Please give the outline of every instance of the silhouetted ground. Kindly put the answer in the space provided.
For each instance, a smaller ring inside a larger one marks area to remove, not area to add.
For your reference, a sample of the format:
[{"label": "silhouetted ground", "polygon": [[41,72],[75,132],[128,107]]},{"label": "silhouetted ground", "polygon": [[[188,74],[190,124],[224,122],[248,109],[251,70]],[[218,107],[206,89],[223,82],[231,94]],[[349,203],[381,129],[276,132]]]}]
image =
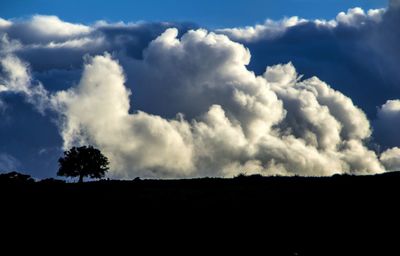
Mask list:
[{"label": "silhouetted ground", "polygon": [[219,208],[240,209],[247,207],[254,209],[268,209],[273,212],[275,206],[294,208],[293,212],[300,212],[308,207],[342,207],[346,205],[351,208],[377,206],[386,208],[396,204],[400,193],[400,174],[394,173],[372,176],[351,176],[347,175],[330,177],[279,177],[241,176],[232,179],[210,178],[179,180],[144,180],[136,179],[131,181],[105,180],[82,183],[66,183],[62,180],[48,179],[36,182],[27,175],[15,178],[15,173],[5,177],[0,176],[0,199],[3,203],[34,204],[42,204],[58,206],[77,206],[83,204],[101,205],[106,204],[123,204],[136,208],[155,209],[176,208],[195,209]]},{"label": "silhouetted ground", "polygon": [[[387,241],[397,240],[400,232],[399,216],[400,177],[399,173],[389,173],[384,175],[368,176],[338,176],[323,178],[242,176],[232,179],[207,178],[184,180],[164,180],[102,181],[77,184],[50,179],[35,183],[27,177],[15,178],[0,176],[0,190],[1,212],[6,218],[18,216],[24,221],[39,223],[50,220],[58,227],[68,228],[69,224],[75,227],[82,225],[90,226],[94,230],[113,227],[129,227],[127,231],[133,234],[147,236],[161,235],[166,239],[175,237],[175,232],[192,242],[200,242],[198,235],[204,239],[212,239],[207,243],[219,243],[219,239],[229,238],[232,246],[251,237],[259,245],[265,245],[264,249],[283,243],[287,245],[280,247],[280,254],[266,254],[276,255],[310,255],[308,249],[322,248],[317,255],[327,255],[334,251],[336,255],[348,255],[349,248],[353,248],[353,255],[362,255],[359,250],[368,250],[379,241]],[[389,247],[379,247],[379,253],[374,255],[399,255],[381,253]],[[197,233],[196,240],[191,240],[193,233]]]}]

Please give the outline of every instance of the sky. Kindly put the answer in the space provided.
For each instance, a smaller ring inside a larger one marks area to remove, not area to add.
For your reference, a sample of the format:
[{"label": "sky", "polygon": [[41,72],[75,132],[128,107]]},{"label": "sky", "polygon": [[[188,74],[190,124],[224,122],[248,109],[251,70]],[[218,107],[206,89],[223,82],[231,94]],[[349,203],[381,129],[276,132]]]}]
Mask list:
[{"label": "sky", "polygon": [[17,171],[29,174],[36,178],[55,177],[58,167],[57,161],[64,151],[75,146],[92,145],[101,150],[110,160],[109,178],[132,179],[136,177],[151,178],[232,177],[240,173],[270,175],[330,176],[338,173],[361,175],[400,170],[400,74],[398,70],[400,63],[400,1],[324,1],[302,0],[262,1],[174,1],[0,1],[0,172]]},{"label": "sky", "polygon": [[188,0],[115,0],[111,3],[107,0],[56,0],[3,0],[0,4],[0,12],[3,18],[18,18],[35,14],[56,15],[64,20],[75,22],[90,23],[100,19],[115,22],[122,21],[126,22],[142,20],[147,21],[160,21],[193,22],[212,29],[224,27],[251,25],[262,22],[267,18],[274,19],[280,19],[286,16],[299,16],[310,19],[320,18],[333,19],[339,12],[356,6],[365,9],[381,8],[387,6],[387,0],[285,0],[281,1],[263,0]]}]

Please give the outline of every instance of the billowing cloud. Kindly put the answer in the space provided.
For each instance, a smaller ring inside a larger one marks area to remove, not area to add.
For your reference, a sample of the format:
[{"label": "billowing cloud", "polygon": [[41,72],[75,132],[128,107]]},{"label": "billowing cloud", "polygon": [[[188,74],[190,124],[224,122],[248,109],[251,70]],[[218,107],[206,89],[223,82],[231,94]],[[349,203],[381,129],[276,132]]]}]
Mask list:
[{"label": "billowing cloud", "polygon": [[[400,9],[393,3],[391,8],[365,11],[360,8],[354,8],[338,14],[335,20],[305,20],[297,17],[287,18],[279,22],[272,22],[268,21],[264,24],[243,28],[232,28],[217,30],[227,35],[233,40],[243,43],[252,53],[252,60],[248,68],[261,75],[266,66],[270,66],[279,63],[292,62],[300,73],[308,77],[316,75],[347,95],[368,114],[371,119],[375,118],[377,106],[381,105],[390,97],[400,98],[400,90],[399,83],[400,77],[395,67],[399,65],[399,50],[400,35],[396,24],[400,23]],[[287,24],[288,19],[294,21]]]},{"label": "billowing cloud", "polygon": [[6,28],[12,25],[12,22],[9,21],[2,18],[0,18],[0,29],[5,28]]},{"label": "billowing cloud", "polygon": [[183,32],[189,28],[196,27],[192,24],[162,23],[147,23],[143,22],[129,23],[108,23],[104,21],[99,21],[90,25],[76,24],[63,21],[56,16],[39,15],[35,15],[27,19],[0,20],[0,38],[5,35],[13,41],[12,45],[17,45],[20,47],[13,49],[14,54],[30,63],[30,64],[36,72],[45,72],[51,69],[80,69],[83,63],[82,60],[86,54],[94,55],[101,54],[106,51],[125,56],[133,57],[137,58],[141,57],[143,49],[147,47],[148,43],[169,27],[176,27],[182,29]]},{"label": "billowing cloud", "polygon": [[29,68],[27,64],[23,62],[18,58],[10,54],[0,55],[0,94],[7,92],[17,93],[21,94],[25,96],[27,101],[33,104],[39,111],[43,112],[46,107],[47,103],[47,92],[42,85],[43,84],[38,83],[34,85],[29,72]]},{"label": "billowing cloud", "polygon": [[[396,90],[399,78],[397,70],[400,37],[395,28],[400,16],[394,0],[388,10],[364,10],[355,8],[339,14],[335,20],[307,20],[296,17],[276,21],[268,20],[263,24],[253,27],[224,29],[209,32],[192,24],[160,23],[109,23],[101,21],[90,25],[68,23],[54,16],[34,16],[29,19],[0,20],[0,60],[1,140],[0,150],[15,156],[23,163],[39,157],[56,160],[61,147],[68,148],[74,145],[92,144],[100,148],[111,159],[111,177],[169,177],[232,176],[241,172],[271,175],[330,175],[337,173],[369,174],[397,169],[396,147],[378,155],[366,145],[381,144],[382,148],[400,146],[395,137],[394,124],[400,120],[397,115],[397,101],[388,102],[376,112],[376,107],[391,98],[400,98],[400,90]],[[6,138],[29,127],[37,135],[32,146],[26,142],[19,144]],[[36,116],[27,104],[33,105],[42,114]],[[374,120],[372,128],[364,111]],[[26,121],[16,122],[23,117]]]},{"label": "billowing cloud", "polygon": [[84,25],[65,22],[61,20],[56,16],[51,16],[35,15],[29,23],[29,27],[34,31],[41,34],[46,36],[63,37],[69,37],[84,34],[90,33],[90,27]]},{"label": "billowing cloud", "polygon": [[337,15],[336,20],[339,24],[343,24],[349,26],[361,26],[366,24],[366,23],[371,21],[376,22],[380,22],[385,11],[384,9],[372,9],[365,13],[363,9],[356,7],[358,8],[353,8],[348,10],[347,13],[343,12],[341,12]]},{"label": "billowing cloud", "polygon": [[[179,176],[192,169],[191,161],[192,157],[190,146],[190,136],[187,123],[177,120],[168,121],[158,116],[151,115],[141,112],[134,114],[129,114],[129,98],[130,92],[124,85],[125,80],[122,69],[109,55],[95,57],[86,63],[81,80],[77,87],[69,90],[57,93],[53,99],[56,109],[63,114],[63,125],[61,129],[65,148],[80,144],[94,144],[102,149],[112,160],[114,176],[131,177],[136,175],[147,176],[151,175],[151,171],[160,172],[166,176]],[[141,170],[146,170],[150,172],[146,174]],[[155,177],[161,173],[154,173]]]},{"label": "billowing cloud", "polygon": [[31,43],[35,42],[37,43],[47,41],[64,40],[75,37],[86,35],[91,32],[91,27],[85,25],[79,24],[75,24],[67,22],[60,20],[57,16],[35,15],[31,19],[27,20],[17,20],[13,22],[2,19],[0,22],[0,32],[4,32],[8,33],[11,37],[15,38],[19,38],[22,42],[27,43]]},{"label": "billowing cloud", "polygon": [[247,168],[253,168],[248,171],[266,174],[303,175],[330,175],[336,173],[376,173],[385,171],[374,152],[364,146],[362,141],[370,136],[369,123],[364,113],[346,97],[316,78],[301,80],[291,64],[269,67],[263,76],[257,76],[246,68],[251,56],[247,49],[223,36],[202,30],[190,31],[179,39],[177,29],[169,29],[151,43],[145,52],[144,59],[130,66],[143,76],[137,81],[144,84],[137,86],[148,86],[154,95],[160,94],[168,100],[166,107],[173,109],[181,109],[176,118],[168,119],[140,111],[130,114],[129,91],[124,84],[125,77],[119,64],[108,55],[94,57],[86,63],[81,80],[77,86],[67,91],[59,92],[52,100],[63,117],[61,129],[66,148],[78,144],[93,144],[101,148],[111,159],[113,175],[124,177],[146,176],[167,177],[225,176],[235,175]]},{"label": "billowing cloud", "polygon": [[396,147],[389,149],[382,153],[380,159],[383,164],[386,168],[387,170],[392,171],[400,171],[400,148]]}]

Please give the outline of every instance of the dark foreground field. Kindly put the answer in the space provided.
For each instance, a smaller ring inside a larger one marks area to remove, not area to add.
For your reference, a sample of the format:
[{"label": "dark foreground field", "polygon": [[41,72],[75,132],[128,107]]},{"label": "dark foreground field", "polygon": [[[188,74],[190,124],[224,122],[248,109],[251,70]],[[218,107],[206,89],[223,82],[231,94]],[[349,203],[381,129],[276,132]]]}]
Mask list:
[{"label": "dark foreground field", "polygon": [[193,238],[193,233],[200,234],[203,239],[211,239],[215,244],[220,239],[230,238],[233,244],[246,240],[250,237],[259,244],[271,246],[277,242],[287,243],[281,250],[291,253],[322,245],[323,255],[338,249],[338,255],[343,255],[338,248],[347,248],[350,244],[355,250],[368,248],[380,241],[398,241],[400,232],[399,217],[400,175],[395,173],[375,176],[337,176],[325,178],[279,177],[242,176],[232,179],[215,179],[211,178],[184,180],[154,180],[108,181],[89,182],[81,184],[57,182],[51,180],[40,182],[1,180],[0,188],[1,213],[4,219],[17,217],[21,223],[35,223],[39,225],[45,221],[51,220],[55,227],[90,227],[97,230],[107,227],[126,227],[131,234],[148,236],[161,235],[166,239],[178,236],[196,242],[198,238]]},{"label": "dark foreground field", "polygon": [[[241,176],[231,179],[210,178],[179,180],[142,180],[138,179],[130,181],[105,180],[81,183],[67,183],[57,180],[49,180],[39,181],[11,179],[0,179],[0,199],[3,204],[20,206],[29,205],[42,205],[66,208],[74,208],[87,206],[102,207],[113,205],[144,211],[167,210],[171,211],[184,209],[190,211],[220,209],[245,210],[266,210],[268,214],[288,210],[287,214],[295,216],[311,210],[323,210],[329,208],[345,208],[356,211],[363,209],[373,211],[377,209],[397,209],[400,193],[400,173],[389,173],[384,175],[366,176],[349,176],[349,175],[319,178],[307,177],[279,177]],[[316,211],[312,215],[318,215]]]}]

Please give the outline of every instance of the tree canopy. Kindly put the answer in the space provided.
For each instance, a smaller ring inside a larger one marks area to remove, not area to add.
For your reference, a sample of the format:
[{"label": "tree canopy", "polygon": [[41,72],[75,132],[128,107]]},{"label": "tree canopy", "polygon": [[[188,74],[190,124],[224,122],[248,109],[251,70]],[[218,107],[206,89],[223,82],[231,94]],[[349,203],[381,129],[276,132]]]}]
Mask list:
[{"label": "tree canopy", "polygon": [[100,150],[97,149],[92,146],[84,146],[80,147],[74,147],[69,150],[64,152],[64,156],[58,160],[59,164],[58,176],[73,177],[79,177],[79,182],[83,182],[83,177],[98,178],[103,177],[109,168],[109,161],[106,156],[103,155]]}]

